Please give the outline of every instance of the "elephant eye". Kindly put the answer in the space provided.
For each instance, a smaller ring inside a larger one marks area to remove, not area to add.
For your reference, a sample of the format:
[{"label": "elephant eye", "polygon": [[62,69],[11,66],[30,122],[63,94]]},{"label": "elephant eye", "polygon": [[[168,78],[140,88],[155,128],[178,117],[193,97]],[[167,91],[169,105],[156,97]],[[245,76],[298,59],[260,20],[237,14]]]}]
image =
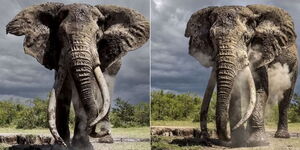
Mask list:
[{"label": "elephant eye", "polygon": [[253,28],[257,27],[256,26],[256,21],[253,19],[248,19],[246,23],[247,26]]},{"label": "elephant eye", "polygon": [[104,29],[105,27],[105,19],[103,18],[99,18],[97,21],[97,23],[100,29]]},{"label": "elephant eye", "polygon": [[244,39],[244,40],[248,46],[250,42],[252,37],[248,34],[250,33],[245,32],[247,33],[244,33],[244,37],[243,35]]},{"label": "elephant eye", "polygon": [[53,22],[54,19],[53,16],[47,13],[40,13],[39,15],[39,19],[43,25],[45,25],[49,27],[50,27]]}]

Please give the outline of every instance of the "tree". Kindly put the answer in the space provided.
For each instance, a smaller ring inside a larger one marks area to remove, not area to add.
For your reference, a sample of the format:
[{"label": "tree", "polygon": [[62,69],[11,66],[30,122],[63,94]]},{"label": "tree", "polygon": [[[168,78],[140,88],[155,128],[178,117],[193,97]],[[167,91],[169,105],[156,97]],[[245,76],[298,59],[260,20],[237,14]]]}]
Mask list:
[{"label": "tree", "polygon": [[153,91],[151,95],[151,119],[154,120],[199,120],[199,117],[200,105],[202,101],[202,98],[201,98],[195,94],[191,93],[181,94],[174,94],[169,92],[165,92],[161,90],[162,91]]},{"label": "tree", "polygon": [[300,122],[300,97],[296,94],[294,94],[293,98],[290,104],[290,108],[288,110],[288,120],[291,122]]},{"label": "tree", "polygon": [[37,128],[48,128],[47,109],[48,105],[48,101],[40,99],[41,98],[36,98],[33,100],[29,100],[30,106],[25,106],[23,110],[18,112],[16,120],[16,128],[28,129]]},{"label": "tree", "polygon": [[115,127],[129,127],[144,126],[148,126],[149,124],[149,104],[145,103],[142,103],[135,105],[128,103],[128,101],[125,101],[119,98],[118,98],[114,101],[116,102],[115,107],[112,108],[111,115],[111,122],[114,128]]},{"label": "tree", "polygon": [[150,124],[150,113],[149,104],[143,102],[141,103],[140,103],[134,106],[134,116],[135,120],[138,124],[140,126],[149,126]]}]

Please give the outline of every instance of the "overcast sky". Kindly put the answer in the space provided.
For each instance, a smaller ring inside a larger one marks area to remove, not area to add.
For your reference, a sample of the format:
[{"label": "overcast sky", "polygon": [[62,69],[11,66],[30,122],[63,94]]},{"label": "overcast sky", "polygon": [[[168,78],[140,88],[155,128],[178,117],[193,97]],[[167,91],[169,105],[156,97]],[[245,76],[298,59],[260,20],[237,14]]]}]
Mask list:
[{"label": "overcast sky", "polygon": [[[22,48],[24,36],[20,37],[5,34],[5,26],[15,15],[23,9],[31,5],[48,2],[49,0],[7,0],[1,1],[0,10],[0,99],[15,98],[22,99],[38,97],[42,98],[46,98],[54,82],[54,70],[51,71],[45,68],[36,61],[33,57],[24,54],[23,47]],[[123,63],[120,71],[117,76],[116,86],[115,87],[114,98],[118,97],[127,100],[131,103],[136,103],[142,101],[149,101],[149,43],[148,41],[143,47],[135,51],[128,53],[123,60]],[[85,3],[93,5],[102,4],[112,4],[135,9],[149,19],[150,15],[149,0],[68,0],[62,1],[56,0],[56,2],[62,2],[66,4],[75,3]]]},{"label": "overcast sky", "polygon": [[[193,92],[202,95],[205,91],[208,78],[209,78],[210,70],[201,66],[194,58],[188,55],[188,39],[184,37],[184,33],[188,20],[193,13],[203,8],[210,6],[237,5],[245,6],[251,4],[266,4],[278,6],[288,11],[294,20],[296,31],[299,37],[300,35],[300,8],[300,1],[292,0],[278,0],[274,1],[268,0],[232,0],[228,1],[222,0],[153,0],[151,4],[152,35],[151,48],[152,51],[151,56],[152,60],[151,65],[151,85],[152,90],[163,89],[179,93],[188,92]],[[300,95],[300,82],[299,80],[295,91]],[[297,44],[300,45],[300,38],[297,38]]]}]

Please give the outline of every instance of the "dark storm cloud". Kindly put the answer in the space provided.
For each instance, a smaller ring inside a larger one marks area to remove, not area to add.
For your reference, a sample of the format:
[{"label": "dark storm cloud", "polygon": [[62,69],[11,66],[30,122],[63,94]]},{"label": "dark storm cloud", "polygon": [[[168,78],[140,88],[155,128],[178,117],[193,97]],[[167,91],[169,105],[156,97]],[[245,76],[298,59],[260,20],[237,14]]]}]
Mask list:
[{"label": "dark storm cloud", "polygon": [[[188,55],[188,39],[184,37],[184,34],[187,22],[191,15],[198,10],[210,6],[236,5],[263,4],[274,5],[282,8],[288,11],[294,20],[297,34],[300,35],[300,18],[298,14],[300,14],[300,1],[286,0],[288,1],[267,1],[255,0],[247,1],[233,0],[229,1],[211,0],[183,0],[153,0],[151,4],[152,34],[152,43],[151,47],[152,51],[151,56],[151,80],[152,90],[165,89],[163,90],[175,91],[179,93],[186,92],[193,92],[201,95],[204,93],[211,69],[202,67],[194,58]],[[300,86],[299,81],[295,88],[299,94]],[[300,45],[300,38],[297,38],[297,44]]]},{"label": "dark storm cloud", "polygon": [[[46,98],[54,82],[54,71],[48,70],[38,63],[33,57],[24,54],[23,47],[23,37],[18,37],[11,35],[5,35],[5,26],[15,15],[23,9],[31,5],[49,2],[49,0],[39,0],[41,1],[33,0],[8,0],[6,1],[1,1],[0,10],[0,19],[1,17],[0,27],[0,99],[5,99],[9,97],[21,99],[39,97]],[[129,52],[127,56],[123,59],[123,63],[120,72],[118,73],[115,87],[114,98],[119,97],[128,100],[132,103],[136,103],[140,101],[149,101],[149,41],[148,43],[138,50],[133,52]],[[85,3],[93,5],[102,4],[110,4],[122,6],[135,9],[144,15],[146,18],[150,18],[149,0],[71,0],[61,1],[57,0],[54,2],[61,2],[66,4],[75,3]]]}]

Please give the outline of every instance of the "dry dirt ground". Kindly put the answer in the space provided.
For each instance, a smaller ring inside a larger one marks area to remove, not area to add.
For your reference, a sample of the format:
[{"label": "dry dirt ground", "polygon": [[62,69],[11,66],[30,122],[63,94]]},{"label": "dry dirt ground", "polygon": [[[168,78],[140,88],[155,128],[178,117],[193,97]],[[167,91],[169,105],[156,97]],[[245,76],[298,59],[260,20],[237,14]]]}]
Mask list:
[{"label": "dry dirt ground", "polygon": [[[151,138],[152,144],[152,150],[203,150],[220,150],[224,149],[243,150],[300,150],[300,133],[293,131],[291,134],[292,138],[286,139],[279,139],[273,137],[276,130],[267,130],[268,139],[270,144],[268,146],[254,147],[233,148],[222,146],[218,146],[219,141],[215,139],[209,142],[199,138],[194,138],[195,134],[200,131],[196,128],[175,127],[157,126],[152,128],[151,132],[152,136]],[[213,138],[217,138],[214,135]],[[214,134],[213,132],[210,134]]]},{"label": "dry dirt ground", "polygon": [[[51,139],[49,141],[48,137],[50,138],[52,137],[47,129],[26,130],[22,130],[7,128],[0,128],[0,150],[51,150],[51,147],[47,142],[51,143]],[[107,143],[100,143],[95,139],[90,139],[95,149],[96,150],[151,150],[150,141],[150,134],[149,127],[142,127],[140,128],[113,128],[112,132],[113,136],[115,142],[111,144]],[[9,142],[5,142],[10,140],[6,137],[14,137]],[[24,144],[16,144],[20,142]],[[16,135],[18,136],[16,139]],[[29,145],[27,141],[29,141]]]},{"label": "dry dirt ground", "polygon": [[198,139],[191,139],[180,137],[175,137],[155,136],[157,137],[152,137],[152,149],[155,150],[220,150],[224,149],[241,150],[300,150],[300,138],[281,139],[271,138],[268,140],[270,141],[270,145],[268,146],[254,147],[232,148],[214,145],[213,144],[209,145],[206,145],[208,144],[202,142],[196,141]]}]

